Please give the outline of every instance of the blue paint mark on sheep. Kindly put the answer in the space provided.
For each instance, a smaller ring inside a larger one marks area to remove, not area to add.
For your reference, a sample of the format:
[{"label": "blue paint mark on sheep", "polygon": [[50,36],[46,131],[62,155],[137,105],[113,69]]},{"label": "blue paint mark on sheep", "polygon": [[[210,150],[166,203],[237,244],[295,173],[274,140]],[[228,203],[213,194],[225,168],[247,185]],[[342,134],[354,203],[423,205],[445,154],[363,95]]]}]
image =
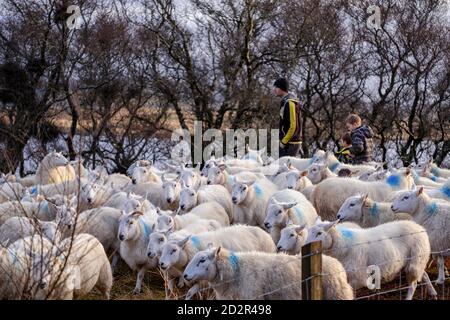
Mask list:
[{"label": "blue paint mark on sheep", "polygon": [[369,212],[370,216],[374,218],[378,216],[379,214],[379,210],[378,203],[376,202],[374,202],[372,206],[369,208]]},{"label": "blue paint mark on sheep", "polygon": [[437,214],[439,210],[438,206],[436,202],[432,202],[432,203],[426,206],[426,211],[429,215],[433,215]]},{"label": "blue paint mark on sheep", "polygon": [[336,162],[332,164],[329,167],[329,168],[332,172],[336,172],[339,167],[341,164],[340,162]]},{"label": "blue paint mark on sheep", "polygon": [[353,236],[353,232],[348,229],[342,228],[340,228],[336,229],[340,232],[343,237],[349,240],[353,240],[354,234]]},{"label": "blue paint mark on sheep", "polygon": [[447,199],[450,199],[450,186],[446,185],[444,185],[441,189],[441,191]]},{"label": "blue paint mark on sheep", "polygon": [[200,250],[201,244],[200,239],[196,236],[191,236],[190,239],[194,247],[198,250]]},{"label": "blue paint mark on sheep", "polygon": [[440,177],[440,169],[437,167],[433,167],[430,172],[435,176],[438,177]]},{"label": "blue paint mark on sheep", "polygon": [[256,196],[258,199],[262,199],[264,195],[264,193],[262,187],[256,183],[254,184],[253,185],[253,186]]},{"label": "blue paint mark on sheep", "polygon": [[235,271],[236,271],[238,267],[239,261],[239,257],[233,252],[231,252],[228,258],[230,264],[234,272]]},{"label": "blue paint mark on sheep", "polygon": [[30,187],[30,195],[37,195],[38,193],[38,186],[34,186]]},{"label": "blue paint mark on sheep", "polygon": [[433,177],[432,175],[430,179],[435,182],[439,181],[438,180],[438,177],[437,177],[433,175]]},{"label": "blue paint mark on sheep", "polygon": [[144,233],[144,238],[148,240],[150,235],[152,232],[152,228],[145,222],[143,218],[140,218],[139,221],[143,229]]},{"label": "blue paint mark on sheep", "polygon": [[401,181],[400,176],[396,175],[391,175],[386,179],[386,183],[391,187],[393,188],[397,188],[401,186],[400,185]]},{"label": "blue paint mark on sheep", "polygon": [[299,223],[302,223],[303,221],[303,214],[301,210],[302,209],[297,206],[296,206],[293,208],[295,212],[295,214],[297,217],[299,221]]}]

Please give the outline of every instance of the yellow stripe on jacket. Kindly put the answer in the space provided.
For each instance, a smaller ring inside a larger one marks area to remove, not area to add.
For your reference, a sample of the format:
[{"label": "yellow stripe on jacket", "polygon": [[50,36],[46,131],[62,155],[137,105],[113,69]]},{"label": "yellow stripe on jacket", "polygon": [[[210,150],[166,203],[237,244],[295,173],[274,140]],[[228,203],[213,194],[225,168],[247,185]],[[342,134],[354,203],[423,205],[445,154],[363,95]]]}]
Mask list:
[{"label": "yellow stripe on jacket", "polygon": [[295,107],[297,107],[296,106],[294,102],[295,101],[289,100],[289,106],[290,112],[289,110],[290,118],[290,126],[288,131],[284,138],[282,139],[282,143],[287,145],[292,138],[296,130],[296,119],[297,119]]}]

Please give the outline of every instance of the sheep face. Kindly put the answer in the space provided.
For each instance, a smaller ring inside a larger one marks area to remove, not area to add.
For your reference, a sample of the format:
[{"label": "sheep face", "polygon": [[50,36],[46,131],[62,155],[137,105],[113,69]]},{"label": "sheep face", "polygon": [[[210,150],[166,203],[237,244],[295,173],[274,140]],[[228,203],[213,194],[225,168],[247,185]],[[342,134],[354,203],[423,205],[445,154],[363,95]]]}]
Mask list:
[{"label": "sheep face", "polygon": [[277,245],[277,252],[285,252],[293,254],[298,254],[295,252],[295,248],[303,246],[306,241],[308,234],[308,232],[304,224],[304,226],[293,225],[289,225],[281,231],[281,236],[279,241]]},{"label": "sheep face", "polygon": [[151,169],[148,167],[136,167],[133,171],[131,178],[133,184],[138,184],[142,183],[149,182],[151,181],[150,176],[151,178],[152,173]]},{"label": "sheep face", "polygon": [[335,222],[333,222],[322,224],[318,224],[311,227],[308,231],[308,235],[305,244],[307,244],[318,241],[321,241],[323,250],[331,249],[332,245],[332,238],[330,234],[329,235],[329,230],[336,225],[338,221]]},{"label": "sheep face", "polygon": [[162,186],[163,190],[164,196],[165,201],[169,204],[176,202],[179,198],[180,192],[181,187],[178,178],[177,180],[171,181],[165,181]]},{"label": "sheep face", "polygon": [[254,150],[248,149],[248,153],[243,157],[243,160],[249,160],[253,161],[258,164],[262,164],[261,165],[264,163],[262,158],[262,154],[264,154],[265,150],[265,148],[261,150]]},{"label": "sheep face", "polygon": [[201,281],[199,280],[213,281],[217,274],[216,261],[216,254],[217,249],[209,249],[197,253],[187,266],[183,274],[183,278],[187,281]]},{"label": "sheep face", "polygon": [[124,212],[128,214],[137,211],[142,211],[142,205],[143,205],[138,199],[134,198],[129,198],[124,204],[123,208]]},{"label": "sheep face", "polygon": [[163,245],[161,252],[161,256],[159,261],[159,265],[161,269],[166,270],[171,267],[179,263],[183,260],[183,248],[185,244],[189,238],[186,239],[179,242],[168,242]]},{"label": "sheep face", "polygon": [[251,185],[245,183],[237,182],[233,185],[232,192],[232,202],[236,205],[238,205],[244,201],[247,197]]},{"label": "sheep face", "polygon": [[183,170],[179,171],[179,177],[180,179],[186,187],[190,188],[194,187],[198,184],[200,179],[199,175],[199,171],[196,170],[198,169],[188,169],[184,168]]},{"label": "sheep face", "polygon": [[273,199],[273,203],[272,203],[268,206],[267,211],[266,218],[264,222],[264,226],[269,230],[272,228],[284,224],[282,223],[286,220],[287,214],[287,210],[291,209],[292,208],[297,204],[296,202],[290,203],[280,203]]},{"label": "sheep face", "polygon": [[209,169],[216,166],[217,164],[216,160],[213,158],[211,158],[211,159],[207,161],[205,165],[201,171],[201,176],[203,177],[207,177],[209,172]]},{"label": "sheep face", "polygon": [[169,232],[173,229],[174,225],[174,220],[172,216],[166,214],[162,214],[158,216],[157,221],[157,229],[159,232],[163,232],[165,233]]},{"label": "sheep face", "polygon": [[167,240],[166,236],[162,233],[158,232],[155,232],[150,235],[148,246],[147,249],[147,256],[152,259],[159,257],[161,255],[163,246],[167,241]]},{"label": "sheep face", "polygon": [[52,152],[47,156],[49,161],[53,167],[64,166],[66,166],[70,164],[69,160],[66,158],[60,153]]},{"label": "sheep face", "polygon": [[83,201],[89,204],[95,203],[94,202],[96,197],[98,192],[99,192],[100,188],[97,184],[93,183],[88,183],[84,185],[83,185],[81,189],[80,196]]},{"label": "sheep face", "polygon": [[181,211],[183,212],[187,212],[188,211],[197,205],[197,193],[194,189],[190,188],[184,188],[180,193],[180,202],[179,206]]},{"label": "sheep face", "polygon": [[225,165],[221,165],[219,166],[210,168],[208,171],[207,182],[208,185],[215,185],[222,184],[222,182],[224,179],[224,172],[226,167]]},{"label": "sheep face", "polygon": [[423,188],[422,188],[418,191],[409,191],[401,192],[395,199],[392,204],[391,208],[394,213],[401,212],[412,214],[415,212],[419,205],[419,197],[423,192]]},{"label": "sheep face", "polygon": [[300,172],[296,171],[298,170],[293,170],[286,175],[287,184],[287,188],[290,189],[295,190],[299,190],[300,188],[300,183],[302,176],[301,178]]},{"label": "sheep face", "polygon": [[140,233],[139,221],[140,215],[134,212],[130,214],[125,214],[121,217],[119,226],[118,235],[118,239],[121,241],[135,240],[139,237]]},{"label": "sheep face", "polygon": [[338,212],[337,217],[340,221],[359,221],[362,217],[362,208],[364,204],[364,202],[367,197],[367,196],[356,195],[348,198],[345,201]]},{"label": "sheep face", "polygon": [[308,178],[310,179],[313,184],[317,184],[321,182],[322,180],[324,170],[326,170],[326,166],[322,164],[313,164],[310,169],[309,167],[308,174]]}]

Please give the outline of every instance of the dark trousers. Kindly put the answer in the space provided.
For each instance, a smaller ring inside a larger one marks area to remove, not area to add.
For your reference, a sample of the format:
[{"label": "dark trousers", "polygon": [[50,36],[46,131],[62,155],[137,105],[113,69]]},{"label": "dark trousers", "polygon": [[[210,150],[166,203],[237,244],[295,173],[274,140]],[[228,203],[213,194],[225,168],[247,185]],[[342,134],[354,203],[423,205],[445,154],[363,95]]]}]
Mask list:
[{"label": "dark trousers", "polygon": [[301,146],[301,144],[289,144],[284,147],[285,148],[280,148],[279,151],[279,158],[287,156],[296,157],[300,154]]}]

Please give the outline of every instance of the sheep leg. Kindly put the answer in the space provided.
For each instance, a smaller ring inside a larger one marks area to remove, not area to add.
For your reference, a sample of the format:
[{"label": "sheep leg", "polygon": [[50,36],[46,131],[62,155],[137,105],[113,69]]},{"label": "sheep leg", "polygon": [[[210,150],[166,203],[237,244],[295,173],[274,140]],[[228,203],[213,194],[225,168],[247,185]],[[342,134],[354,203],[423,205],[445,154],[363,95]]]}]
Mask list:
[{"label": "sheep leg", "polygon": [[194,295],[200,292],[200,288],[199,284],[195,284],[194,286],[189,289],[186,295],[186,300],[191,300]]},{"label": "sheep leg", "polygon": [[139,294],[141,292],[142,282],[144,278],[146,270],[145,268],[141,268],[138,273],[137,278],[136,285],[133,291],[133,294]]},{"label": "sheep leg", "polygon": [[433,286],[429,277],[426,271],[425,271],[423,275],[422,281],[425,281],[427,289],[428,292],[430,296],[434,299],[436,299],[437,295],[437,293]]},{"label": "sheep leg", "polygon": [[116,273],[117,266],[120,256],[117,252],[115,253],[114,253],[111,264],[111,267],[113,274]]},{"label": "sheep leg", "polygon": [[408,290],[406,300],[412,300],[413,297],[417,286],[417,282],[416,280],[411,282]]},{"label": "sheep leg", "polygon": [[437,259],[437,263],[439,270],[439,275],[437,280],[436,283],[442,285],[440,284],[444,284],[445,280],[445,274],[444,265],[445,267],[444,259],[442,255],[439,255]]}]

